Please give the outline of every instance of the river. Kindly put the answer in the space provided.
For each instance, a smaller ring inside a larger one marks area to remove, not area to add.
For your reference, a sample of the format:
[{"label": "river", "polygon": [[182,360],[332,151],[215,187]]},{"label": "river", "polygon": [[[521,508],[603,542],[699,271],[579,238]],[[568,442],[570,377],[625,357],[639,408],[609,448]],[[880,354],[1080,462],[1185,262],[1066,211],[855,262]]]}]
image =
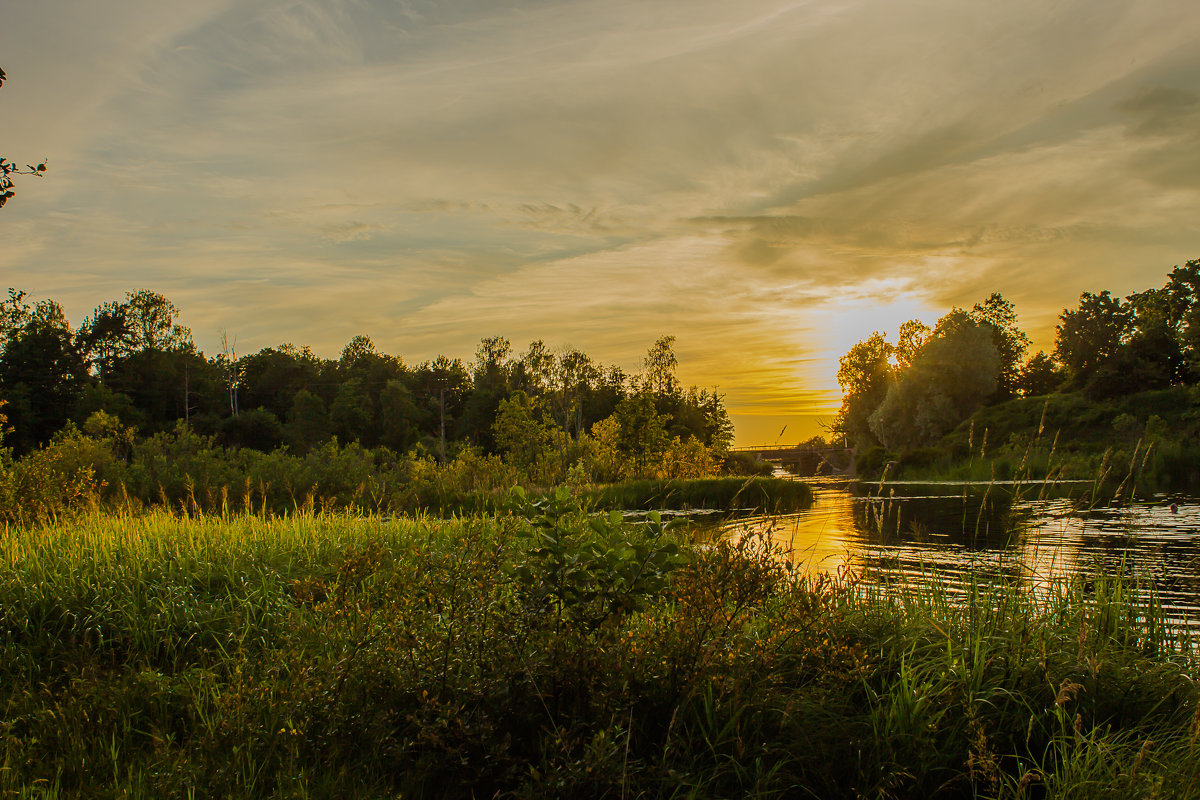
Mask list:
[{"label": "river", "polygon": [[1066,482],[1050,486],[1039,485],[891,482],[881,485],[836,480],[811,482],[817,498],[811,510],[789,515],[741,518],[722,523],[723,532],[730,536],[766,535],[801,569],[811,574],[849,569],[872,580],[904,579],[917,584],[935,579],[953,591],[971,580],[1016,582],[1042,592],[1058,579],[1074,575],[1123,574],[1152,581],[1168,617],[1200,632],[1200,498],[1156,496],[1117,506],[1088,506],[1080,499],[1088,495],[1089,482]]}]

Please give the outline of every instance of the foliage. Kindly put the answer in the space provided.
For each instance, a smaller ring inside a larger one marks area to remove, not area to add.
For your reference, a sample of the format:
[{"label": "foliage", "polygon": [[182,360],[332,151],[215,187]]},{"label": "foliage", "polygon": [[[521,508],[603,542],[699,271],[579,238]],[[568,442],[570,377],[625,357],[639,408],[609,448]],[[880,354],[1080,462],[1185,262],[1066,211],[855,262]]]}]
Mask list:
[{"label": "foliage", "polygon": [[1019,394],[1024,397],[1033,397],[1047,394],[1059,387],[1064,382],[1065,378],[1061,365],[1043,351],[1038,351],[1024,365],[1017,379],[1017,389]]},{"label": "foliage", "polygon": [[[573,443],[559,431],[558,445],[538,454],[536,464],[526,465],[470,447],[458,447],[446,462],[414,452],[398,453],[386,447],[366,448],[354,441],[343,445],[335,439],[293,450],[282,448],[267,452],[240,445],[262,444],[263,437],[279,437],[281,428],[270,413],[257,408],[225,421],[219,436],[202,434],[184,425],[141,438],[117,417],[100,410],[90,415],[80,430],[70,425],[45,446],[14,460],[5,449],[5,468],[0,471],[0,521],[26,524],[99,508],[132,511],[157,505],[187,514],[220,512],[235,508],[282,514],[301,508],[346,509],[389,514],[424,512],[439,514],[494,512],[503,507],[505,490],[520,483],[537,495],[561,479],[580,485],[590,484],[603,455],[589,436]],[[710,452],[695,439],[672,441],[665,460],[653,472],[675,480],[652,485],[674,487],[663,494],[663,502],[688,502],[694,506],[723,507],[737,504],[736,493],[720,480],[699,479],[715,468]],[[764,498],[808,490],[802,484],[788,483],[765,493]],[[620,487],[608,502],[619,502]]]},{"label": "foliage", "polygon": [[790,513],[808,508],[813,502],[813,492],[806,483],[789,479],[757,476],[749,478],[731,477],[684,480],[676,479],[652,479],[630,480],[605,486],[585,488],[584,498],[596,507],[620,509],[684,509],[753,510],[765,513]]},{"label": "foliage", "polygon": [[1,791],[15,796],[426,797],[660,797],[1021,797],[1044,788],[1050,796],[1198,797],[1195,664],[1151,597],[1131,581],[1100,576],[1031,593],[1020,584],[953,595],[936,584],[882,586],[853,578],[801,579],[764,541],[748,538],[668,551],[671,534],[601,518],[596,528],[567,495],[557,495],[529,513],[493,521],[383,520],[303,513],[274,521],[234,514],[221,517],[107,517],[15,531],[0,544]]},{"label": "foliage", "polygon": [[[863,448],[876,444],[877,440],[869,422],[870,417],[884,400],[892,383],[894,376],[890,361],[893,350],[882,333],[876,332],[865,340],[856,344],[840,359],[837,380],[843,391],[843,399],[835,429],[846,434],[856,447]],[[905,336],[906,347],[910,340],[910,336]]]},{"label": "foliage", "polygon": [[[996,468],[1018,474],[1030,465],[1024,448],[1033,439],[1027,423],[1019,443],[1008,439],[1016,433],[1005,423],[1000,435],[988,419],[1005,417],[1011,397],[1038,398],[1054,392],[1073,395],[1066,405],[1081,406],[1082,416],[1057,426],[1067,463],[1059,465],[1077,475],[1100,463],[1089,422],[1100,420],[1099,432],[1111,429],[1110,403],[1146,396],[1147,392],[1193,385],[1200,375],[1200,259],[1172,268],[1163,287],[1134,293],[1123,300],[1106,291],[1081,293],[1078,307],[1061,311],[1053,354],[1041,350],[1020,364],[1030,340],[1017,326],[1014,306],[996,292],[967,312],[957,309],[944,316],[932,332],[916,319],[902,325],[895,347],[878,332],[854,347],[842,358],[839,379],[845,394],[835,430],[846,434],[861,454],[880,442],[892,449],[906,471],[971,473],[978,465],[966,443],[971,431],[992,431],[992,441],[1005,450]],[[925,352],[947,338],[953,330],[972,324],[990,332],[994,359],[979,342],[940,359],[943,366],[932,370]],[[905,450],[932,446],[955,425],[961,425],[941,447],[950,454],[949,460],[904,457]],[[993,360],[996,368],[994,390],[979,400]],[[1147,475],[1165,475],[1155,467],[1161,451],[1147,457]],[[1180,420],[1187,441],[1196,441],[1192,418]],[[1189,401],[1170,412],[1174,416],[1191,413]],[[1049,446],[1036,456],[1049,463]],[[982,403],[984,410],[962,423]],[[1191,479],[1178,477],[1170,481],[1173,486]]]},{"label": "foliage", "polygon": [[1115,355],[1124,339],[1132,317],[1132,310],[1118,298],[1113,298],[1108,290],[1097,294],[1082,292],[1077,309],[1062,311],[1057,331],[1055,358],[1075,376],[1089,377],[1104,363]]},{"label": "foliage", "polygon": [[[8,440],[20,457],[29,455],[72,420],[81,423],[97,410],[113,416],[153,445],[123,450],[129,473],[97,489],[106,501],[125,491],[142,503],[196,504],[204,508],[253,494],[267,507],[284,508],[306,502],[360,505],[391,509],[477,507],[495,505],[439,478],[427,485],[403,486],[415,461],[432,455],[446,467],[469,449],[488,459],[498,478],[485,491],[516,482],[533,485],[614,481],[632,477],[699,477],[719,473],[733,438],[733,426],[719,393],[678,384],[672,336],[660,337],[646,355],[646,374],[632,382],[620,369],[598,365],[578,349],[556,355],[539,339],[516,359],[506,338],[484,338],[471,367],[444,355],[410,368],[398,357],[380,352],[368,336],[354,336],[334,361],[288,344],[239,357],[231,347],[212,359],[197,351],[177,307],[163,296],[143,289],[99,306],[74,332],[54,301],[32,302],[14,288],[0,307],[0,395],[6,399],[13,430]],[[368,450],[372,464],[357,484],[316,479],[305,458],[335,439]],[[182,444],[181,424],[191,437],[178,464],[166,464],[151,454],[168,441]],[[411,457],[399,472],[392,472],[396,453]],[[20,511],[0,509],[10,519]]]},{"label": "foliage", "polygon": [[967,416],[995,391],[999,365],[999,359],[990,326],[979,324],[959,310],[944,317],[923,344],[909,368],[901,373],[869,420],[872,430],[880,441],[890,449],[897,450],[929,445]]},{"label": "foliage", "polygon": [[[902,454],[888,457],[898,461],[900,470],[892,469],[890,477],[989,480],[995,478],[1011,478],[1037,483],[1051,477],[1092,481],[1097,494],[1110,497],[1120,489],[1124,498],[1136,493],[1195,491],[1200,488],[1200,396],[1194,388],[1176,387],[1095,400],[1085,392],[1060,391],[1039,397],[1021,398],[981,408],[940,440],[935,448],[947,457],[929,460]],[[859,475],[878,474],[864,470],[864,457],[859,455]]]},{"label": "foliage", "polygon": [[530,614],[552,614],[559,624],[571,620],[592,629],[638,609],[650,598],[666,589],[670,573],[687,562],[678,542],[665,535],[665,527],[657,512],[651,512],[643,523],[631,529],[618,510],[596,515],[587,515],[566,487],[559,487],[546,497],[531,502],[519,487],[512,492],[513,509],[526,520],[530,547],[513,566],[520,596]]},{"label": "foliage", "polygon": [[998,366],[994,396],[995,401],[1009,399],[1017,394],[1022,371],[1022,363],[1030,342],[1029,337],[1017,327],[1017,316],[1014,305],[997,293],[993,293],[984,301],[974,305],[969,315],[976,323],[989,327],[998,359]]}]

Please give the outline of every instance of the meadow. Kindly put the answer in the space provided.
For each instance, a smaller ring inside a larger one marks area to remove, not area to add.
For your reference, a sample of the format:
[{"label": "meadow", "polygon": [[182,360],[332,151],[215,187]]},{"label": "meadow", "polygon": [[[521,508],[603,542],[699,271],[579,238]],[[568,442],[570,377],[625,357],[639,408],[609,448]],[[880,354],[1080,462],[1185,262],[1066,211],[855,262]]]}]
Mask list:
[{"label": "meadow", "polygon": [[868,582],[853,574],[803,578],[762,539],[697,544],[652,512],[640,523],[586,510],[565,488],[536,498],[517,490],[499,515],[448,519],[329,513],[98,513],[5,530],[0,538],[0,794],[15,797],[575,797],[807,797],[838,798],[1200,797],[1200,721],[1192,640],[1166,623],[1151,593],[1131,578],[1060,582],[1041,594],[1020,585],[955,593]]}]

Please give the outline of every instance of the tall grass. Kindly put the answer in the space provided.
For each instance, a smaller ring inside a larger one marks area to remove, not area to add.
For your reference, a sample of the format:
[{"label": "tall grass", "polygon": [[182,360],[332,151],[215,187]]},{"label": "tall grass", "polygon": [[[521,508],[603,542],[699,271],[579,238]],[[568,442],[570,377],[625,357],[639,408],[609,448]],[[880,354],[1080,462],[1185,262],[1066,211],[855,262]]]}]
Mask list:
[{"label": "tall grass", "polygon": [[[279,514],[301,511],[339,511],[383,515],[429,513],[444,516],[502,513],[514,484],[545,494],[549,489],[531,484],[530,475],[499,458],[466,447],[444,464],[427,457],[329,442],[303,455],[217,447],[210,438],[182,429],[134,442],[122,456],[114,439],[96,439],[68,429],[46,446],[14,462],[9,452],[0,447],[0,522],[35,523],[95,509],[128,513],[148,508],[167,508],[184,515],[227,513],[231,510]],[[594,505],[607,508],[755,508],[768,511],[805,508],[812,498],[804,485],[762,477],[756,478],[641,480],[607,486],[590,486],[585,490]],[[585,484],[589,480],[586,469],[573,472],[574,483]]]},{"label": "tall grass", "polygon": [[[972,586],[964,597],[929,585],[879,585],[848,575],[801,578],[761,539],[687,547],[652,523],[622,526],[613,518],[590,518],[559,496],[521,515],[490,520],[383,519],[304,513],[269,519],[243,515],[179,517],[160,512],[4,530],[0,546],[0,794],[29,797],[996,797],[1200,797],[1200,724],[1191,641],[1167,624],[1151,593],[1125,578],[1062,582],[1040,593],[1024,585]],[[603,596],[602,613],[584,615],[548,596],[583,604]],[[645,581],[652,564],[662,580]]]},{"label": "tall grass", "polygon": [[651,509],[683,509],[754,510],[766,513],[787,513],[806,509],[812,505],[814,495],[808,484],[793,480],[760,476],[692,479],[653,479],[631,480],[615,484],[584,488],[583,497],[600,508]]}]

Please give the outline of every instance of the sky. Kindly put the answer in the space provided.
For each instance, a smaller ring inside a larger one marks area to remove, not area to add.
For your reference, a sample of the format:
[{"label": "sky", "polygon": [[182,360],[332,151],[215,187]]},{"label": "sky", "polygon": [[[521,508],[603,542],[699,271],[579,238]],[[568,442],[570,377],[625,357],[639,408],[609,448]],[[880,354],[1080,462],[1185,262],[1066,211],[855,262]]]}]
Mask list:
[{"label": "sky", "polygon": [[141,288],[160,292],[176,304],[202,350],[219,353],[222,332],[241,354],[289,341],[331,358],[357,333],[413,364],[443,353],[469,361],[483,336],[507,336],[520,352],[533,338],[635,371],[658,336],[675,335],[680,379],[724,393],[741,444],[798,441],[832,420],[838,405],[837,358],[875,329],[891,335],[910,317],[931,323],[954,306],[967,307],[998,291],[1013,303],[1036,348],[1052,348],[1056,316],[1085,290],[1127,293],[1162,285],[1172,266],[1200,256],[1200,17],[1194,0],[646,0],[478,2],[152,0],[8,0],[0,11],[0,155],[22,163],[49,162],[45,178],[19,178],[15,196],[0,212],[0,284],[59,301],[76,325],[100,304]]}]

